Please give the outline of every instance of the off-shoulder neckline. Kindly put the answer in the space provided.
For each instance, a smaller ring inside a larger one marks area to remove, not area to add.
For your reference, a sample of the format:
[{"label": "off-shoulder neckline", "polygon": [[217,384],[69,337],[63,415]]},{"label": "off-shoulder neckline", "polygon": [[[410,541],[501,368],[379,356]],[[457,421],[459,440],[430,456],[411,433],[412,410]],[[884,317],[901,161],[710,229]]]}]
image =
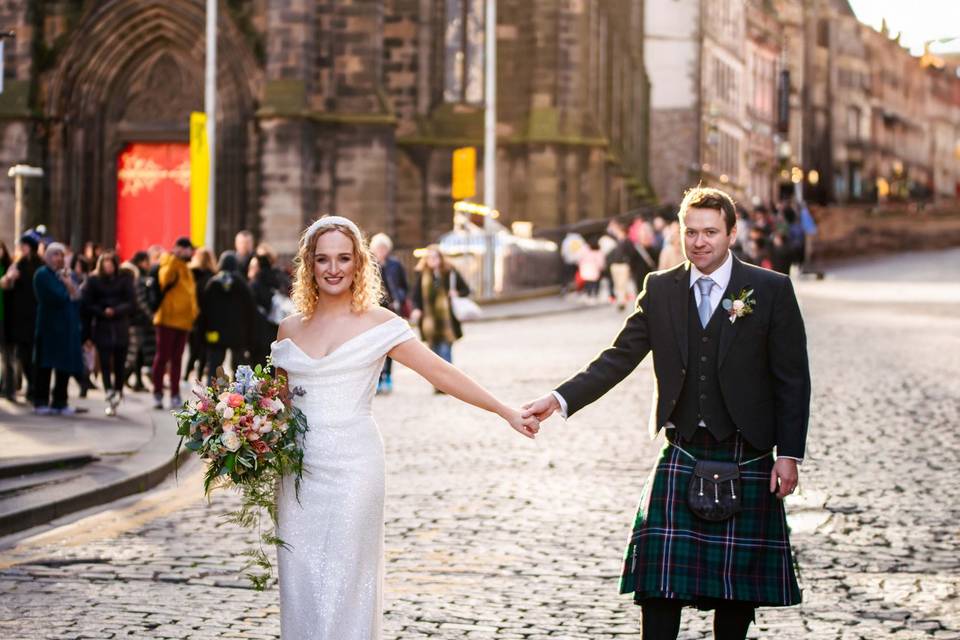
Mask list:
[{"label": "off-shoulder neckline", "polygon": [[320,357],[313,356],[308,353],[291,338],[287,337],[274,342],[278,344],[288,340],[298,351],[309,359],[318,362],[326,359],[338,352],[347,345],[361,337],[369,333],[393,322],[398,321],[407,322],[402,318],[396,316],[366,329],[346,340],[339,345]]}]

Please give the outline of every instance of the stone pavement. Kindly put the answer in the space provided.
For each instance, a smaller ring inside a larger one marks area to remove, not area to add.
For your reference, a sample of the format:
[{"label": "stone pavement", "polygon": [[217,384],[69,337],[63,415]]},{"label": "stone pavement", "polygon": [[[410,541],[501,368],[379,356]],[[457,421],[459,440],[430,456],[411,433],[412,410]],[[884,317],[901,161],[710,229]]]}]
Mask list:
[{"label": "stone pavement", "polygon": [[[0,442],[5,443],[0,456],[0,536],[39,525],[81,509],[109,502],[125,495],[153,487],[171,470],[170,454],[177,442],[173,420],[167,411],[153,411],[151,394],[127,392],[116,418],[104,417],[105,396],[98,388],[92,389],[86,398],[78,398],[79,386],[71,379],[70,404],[84,412],[75,416],[35,416],[21,395],[18,404],[0,399]],[[543,295],[559,292],[559,286],[531,292],[530,296],[486,305],[480,322],[494,322],[510,319],[559,314],[590,308],[580,296]],[[189,384],[183,384],[181,390],[185,398],[189,393]]]},{"label": "stone pavement", "polygon": [[[543,638],[639,639],[637,608],[616,592],[621,553],[640,492],[658,446],[644,435],[652,385],[650,362],[645,362],[626,382],[568,422],[552,419],[536,442],[524,441],[493,417],[432,393],[429,386],[406,370],[397,371],[394,395],[377,399],[375,407],[385,439],[388,469],[386,639]],[[952,302],[848,301],[815,291],[820,282],[800,285],[810,340],[815,398],[807,458],[801,469],[801,491],[788,505],[806,602],[788,610],[761,610],[751,637],[781,639],[960,638],[959,484],[948,479],[960,463],[960,363],[960,319]],[[279,635],[277,592],[253,593],[236,574],[243,535],[219,519],[235,499],[219,492],[208,505],[199,494],[199,468],[194,464],[159,488],[0,551],[0,638],[275,638]],[[609,341],[622,319],[612,308],[600,307],[572,314],[471,325],[455,352],[455,362],[506,400],[519,403],[545,392]],[[709,638],[709,620],[687,611],[681,639]],[[937,254],[914,258],[923,269]],[[943,277],[956,283],[956,267]]]},{"label": "stone pavement", "polygon": [[0,457],[0,535],[39,525],[63,515],[153,487],[171,471],[173,452],[178,439],[173,418],[167,411],[153,411],[151,394],[127,392],[115,418],[104,416],[105,400],[102,390],[92,389],[84,400],[77,397],[79,389],[71,380],[70,406],[87,411],[73,416],[36,416],[21,395],[18,404],[0,399],[0,439],[4,444]]}]

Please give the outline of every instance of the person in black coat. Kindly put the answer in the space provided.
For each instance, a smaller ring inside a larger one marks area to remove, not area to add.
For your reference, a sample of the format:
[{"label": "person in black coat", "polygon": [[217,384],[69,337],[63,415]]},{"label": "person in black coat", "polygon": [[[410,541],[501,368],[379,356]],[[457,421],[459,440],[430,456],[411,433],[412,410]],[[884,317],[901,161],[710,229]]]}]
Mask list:
[{"label": "person in black coat", "polygon": [[[130,336],[125,369],[128,378],[124,383],[133,391],[138,392],[147,391],[142,378],[143,367],[148,363],[152,363],[155,353],[155,333],[152,322],[152,314],[147,301],[146,280],[149,275],[149,255],[144,251],[137,251],[128,262],[121,266],[131,272],[135,295],[135,307],[130,319]],[[133,383],[128,379],[133,377]]]},{"label": "person in black coat", "polygon": [[251,289],[257,310],[250,347],[250,361],[254,364],[264,364],[270,351],[270,345],[276,337],[279,325],[271,320],[271,312],[273,308],[274,294],[280,291],[282,285],[269,255],[259,254],[252,257],[249,263],[247,276]]},{"label": "person in black coat", "polygon": [[[370,241],[370,248],[377,259],[383,285],[383,297],[381,305],[390,309],[395,313],[405,318],[410,315],[410,311],[407,280],[404,268],[400,261],[390,255],[393,248],[392,240],[386,234],[378,233],[373,236]],[[392,358],[387,357],[380,375],[377,388],[377,393],[389,394],[393,391],[392,374]]]},{"label": "person in black coat", "polygon": [[216,377],[217,369],[223,365],[228,349],[231,353],[231,364],[233,368],[247,360],[245,354],[250,348],[254,331],[254,324],[257,314],[256,305],[250,287],[238,271],[239,263],[234,252],[226,250],[220,257],[217,274],[211,278],[204,289],[200,305],[203,333],[206,343],[206,371],[210,384]]},{"label": "person in black coat", "polygon": [[[188,338],[188,351],[187,364],[183,376],[183,381],[188,381],[195,370],[198,378],[202,378],[204,368],[206,361],[206,343],[201,329],[202,325],[202,316],[197,318]],[[204,247],[197,250],[194,254],[189,265],[195,281],[197,304],[199,309],[201,306],[201,299],[207,283],[216,273],[216,264],[213,252],[209,248]]]},{"label": "person in black coat", "polygon": [[5,339],[3,359],[3,395],[10,400],[14,400],[21,376],[27,380],[26,401],[33,404],[33,384],[34,376],[33,357],[37,302],[32,281],[36,272],[44,264],[38,255],[38,241],[33,234],[25,234],[19,240],[19,258],[13,263],[0,280],[0,286],[5,292],[5,302],[4,327]]},{"label": "person in black coat", "polygon": [[120,269],[119,261],[115,253],[107,251],[98,257],[95,269],[86,282],[82,290],[82,305],[87,326],[85,333],[94,344],[99,356],[103,385],[107,395],[106,415],[113,416],[122,397],[131,320],[136,312],[136,294],[132,279]]}]

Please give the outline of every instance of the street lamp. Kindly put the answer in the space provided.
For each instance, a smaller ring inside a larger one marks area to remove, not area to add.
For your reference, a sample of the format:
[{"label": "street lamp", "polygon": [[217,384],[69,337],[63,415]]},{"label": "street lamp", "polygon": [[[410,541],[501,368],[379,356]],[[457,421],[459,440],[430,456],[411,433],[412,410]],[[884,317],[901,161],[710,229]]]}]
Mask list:
[{"label": "street lamp", "polygon": [[14,225],[14,241],[18,240],[21,234],[22,230],[23,188],[23,179],[28,177],[35,178],[43,177],[44,173],[42,168],[21,164],[11,167],[8,171],[8,177],[14,178],[15,194]]},{"label": "street lamp", "polygon": [[[486,0],[485,27],[485,99],[484,126],[484,203],[489,210],[496,211],[496,164],[497,148],[496,144],[497,98],[496,94],[497,82],[497,0]],[[484,226],[487,248],[485,262],[487,277],[483,280],[484,294],[491,298],[494,292],[493,275],[496,262],[494,254],[496,246],[492,216],[484,216]]]}]

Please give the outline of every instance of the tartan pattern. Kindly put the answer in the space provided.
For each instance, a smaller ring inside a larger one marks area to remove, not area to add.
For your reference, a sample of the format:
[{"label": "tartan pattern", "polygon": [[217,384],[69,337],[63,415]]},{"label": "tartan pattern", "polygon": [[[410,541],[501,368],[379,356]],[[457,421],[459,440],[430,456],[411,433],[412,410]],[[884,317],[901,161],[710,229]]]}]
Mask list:
[{"label": "tartan pattern", "polygon": [[[723,522],[710,522],[699,519],[689,509],[686,502],[687,487],[693,472],[694,461],[668,442],[661,450],[657,464],[646,484],[625,556],[620,585],[620,593],[633,593],[637,603],[647,598],[673,598],[704,606],[716,599],[746,601],[762,606],[787,606],[801,603],[801,593],[795,573],[783,503],[769,492],[769,477],[774,462],[771,455],[741,467],[742,512]],[[698,429],[692,441],[678,442],[683,448],[699,460],[746,461],[764,454],[749,445],[739,434],[720,443],[705,429]],[[679,434],[670,429],[668,439],[679,438]]]}]

